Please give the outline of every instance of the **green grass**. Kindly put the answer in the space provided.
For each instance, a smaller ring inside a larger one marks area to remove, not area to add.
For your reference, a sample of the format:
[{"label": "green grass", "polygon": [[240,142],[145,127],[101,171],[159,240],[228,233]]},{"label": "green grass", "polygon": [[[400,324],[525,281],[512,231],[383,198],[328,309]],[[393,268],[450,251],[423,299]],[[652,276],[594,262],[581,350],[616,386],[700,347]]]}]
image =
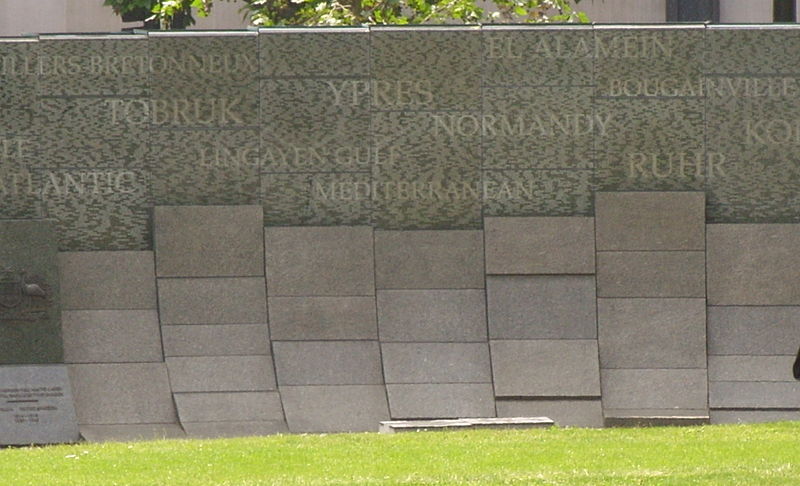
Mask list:
[{"label": "green grass", "polygon": [[716,426],[680,428],[616,429],[568,429],[411,433],[391,435],[366,434],[294,435],[222,440],[181,440],[129,443],[90,444],[0,450],[0,485],[46,486],[179,485],[251,486],[255,485],[458,484],[577,485],[800,485],[800,423],[778,423],[742,426]]}]

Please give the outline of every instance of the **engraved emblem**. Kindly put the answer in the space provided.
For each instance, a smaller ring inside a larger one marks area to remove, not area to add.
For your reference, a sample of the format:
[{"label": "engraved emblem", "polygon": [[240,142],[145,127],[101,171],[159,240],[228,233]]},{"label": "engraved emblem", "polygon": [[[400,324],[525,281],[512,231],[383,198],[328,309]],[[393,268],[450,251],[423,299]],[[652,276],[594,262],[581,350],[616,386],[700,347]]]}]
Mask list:
[{"label": "engraved emblem", "polygon": [[29,321],[43,318],[50,301],[50,287],[44,283],[42,279],[35,276],[31,276],[24,270],[18,270],[5,267],[0,269],[0,317],[4,320],[18,320]]}]

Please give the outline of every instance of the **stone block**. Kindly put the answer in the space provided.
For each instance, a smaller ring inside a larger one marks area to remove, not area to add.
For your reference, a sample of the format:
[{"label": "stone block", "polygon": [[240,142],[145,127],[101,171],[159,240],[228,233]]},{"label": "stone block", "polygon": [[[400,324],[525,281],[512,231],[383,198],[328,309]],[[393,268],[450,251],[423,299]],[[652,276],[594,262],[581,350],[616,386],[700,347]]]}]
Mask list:
[{"label": "stone block", "polygon": [[603,413],[600,399],[578,400],[541,399],[529,400],[516,399],[512,400],[504,400],[498,398],[496,402],[498,417],[540,416],[547,417],[555,421],[558,426],[579,427],[603,427]]},{"label": "stone block", "polygon": [[78,421],[80,425],[127,424],[152,424],[177,423],[177,418],[170,388],[166,365],[162,363],[132,363],[128,364],[77,364],[68,366],[69,374],[73,388]]},{"label": "stone block", "polygon": [[261,75],[265,77],[309,77],[320,76],[345,77],[368,76],[369,60],[369,43],[368,38],[369,30],[365,27],[349,27],[326,30],[316,29],[264,29],[259,32],[259,48]]},{"label": "stone block", "polygon": [[598,364],[597,344],[596,340],[514,340],[490,342],[495,395],[499,397],[600,397],[600,376]]},{"label": "stone block", "polygon": [[800,344],[797,339],[800,334],[800,307],[776,306],[708,306],[708,354],[713,355],[795,355]]},{"label": "stone block", "polygon": [[157,362],[163,360],[161,337],[157,311],[153,310],[76,310],[62,312],[62,331],[64,343],[64,358],[67,363]]},{"label": "stone block", "polygon": [[238,422],[283,421],[283,414],[280,395],[276,392],[230,392],[226,393],[175,393],[174,398],[181,423],[208,422]]},{"label": "stone block", "polygon": [[272,361],[269,356],[217,356],[213,357],[169,357],[165,359],[170,378],[171,388],[174,393],[191,392],[218,392],[259,391],[274,390],[276,387]]},{"label": "stone block", "polygon": [[382,343],[381,348],[383,367],[386,383],[397,384],[432,383],[491,383],[492,379],[488,343]]},{"label": "stone block", "polygon": [[184,430],[179,424],[176,423],[172,424],[139,424],[117,425],[80,425],[80,434],[87,442],[105,442],[110,441],[117,442],[122,441],[126,442],[133,441],[147,441],[169,439],[181,439],[186,437]]},{"label": "stone block", "polygon": [[712,356],[708,356],[708,369],[709,381],[784,382],[789,382],[793,381],[792,367],[796,357],[795,355],[781,356],[740,356],[736,355],[722,356]]},{"label": "stone block", "polygon": [[58,272],[56,228],[51,220],[0,220],[0,297],[0,365],[13,364],[52,364],[63,363],[63,347],[61,335],[61,310],[59,276]]},{"label": "stone block", "polygon": [[264,275],[263,245],[263,215],[261,206],[160,206],[155,208],[154,222],[155,232],[156,265],[158,277],[244,277]]},{"label": "stone block", "polygon": [[710,382],[708,392],[710,407],[715,408],[773,409],[800,409],[800,382],[792,380],[791,382],[770,382],[716,381]]},{"label": "stone block", "polygon": [[459,289],[468,288],[477,289],[484,288],[484,253],[483,236],[482,231],[458,230],[446,231],[375,231],[376,284],[378,289]]},{"label": "stone block", "polygon": [[158,286],[160,318],[162,325],[181,324],[267,324],[266,289],[264,278],[253,277],[251,278],[221,278],[159,279]]},{"label": "stone block", "polygon": [[0,446],[66,443],[77,442],[79,438],[78,424],[69,380],[65,365],[35,365],[33,366],[0,366]]},{"label": "stone block", "polygon": [[710,414],[711,424],[725,424],[758,423],[785,421],[800,421],[800,410],[784,411],[735,410],[715,410],[711,409]]},{"label": "stone block", "polygon": [[375,297],[269,297],[268,302],[271,335],[274,340],[349,340],[370,339],[374,340],[378,339]]},{"label": "stone block", "polygon": [[290,431],[294,433],[351,432],[378,431],[379,422],[390,419],[385,386],[371,385],[355,385],[353,386],[281,386],[281,395]]},{"label": "stone block", "polygon": [[269,336],[267,325],[217,325],[180,325],[162,326],[161,331],[164,353],[166,357],[181,356],[246,356],[267,355],[271,354]]},{"label": "stone block", "polygon": [[270,296],[366,296],[375,294],[372,227],[266,227],[265,238],[268,288]]},{"label": "stone block", "polygon": [[700,411],[708,409],[708,386],[706,369],[602,369],[601,374],[603,404],[606,416],[615,416],[612,410],[625,411],[627,415],[645,415],[641,410],[651,410],[653,415],[675,414],[680,410]]},{"label": "stone block", "polygon": [[490,417],[496,417],[494,398],[491,384],[396,384],[387,386],[388,397],[392,420],[407,419],[469,418]]},{"label": "stone block", "polygon": [[611,415],[606,416],[604,422],[604,427],[634,427],[638,428],[645,427],[664,427],[687,426],[698,426],[707,425],[711,422],[709,416],[704,412],[700,415],[675,415],[671,413],[663,414],[653,411],[645,411],[643,415],[632,415],[623,411],[618,415],[614,411],[610,411]]},{"label": "stone block", "polygon": [[598,299],[598,339],[601,368],[706,368],[706,308],[704,299],[677,299]]},{"label": "stone block", "polygon": [[378,343],[374,341],[288,341],[273,343],[274,358],[279,385],[360,385],[383,384],[380,351]]},{"label": "stone block", "polygon": [[288,428],[285,421],[246,421],[244,422],[184,422],[182,425],[187,437],[204,439],[260,436],[288,433]]},{"label": "stone block", "polygon": [[378,322],[382,341],[408,341],[453,342],[486,341],[487,333],[485,294],[483,290],[463,289],[465,290],[378,290],[377,298]]},{"label": "stone block", "polygon": [[597,297],[690,297],[705,298],[706,291],[705,268],[705,254],[701,252],[600,252],[597,256]]},{"label": "stone block", "polygon": [[156,309],[157,305],[154,259],[153,251],[94,251],[92,252],[60,252],[58,258],[62,292],[62,302],[64,310],[113,310]]},{"label": "stone block", "polygon": [[487,287],[489,334],[492,339],[593,339],[597,337],[595,283],[595,276],[559,275],[550,276],[487,276]]},{"label": "stone block", "polygon": [[485,196],[483,200],[483,215],[503,217],[589,217],[594,215],[593,199],[595,187],[594,170],[588,169],[526,169],[522,170],[512,169],[483,169],[482,174]]},{"label": "stone block", "polygon": [[598,192],[595,199],[596,211],[597,251],[648,250],[652,251],[685,250],[705,250],[705,198],[703,192]]},{"label": "stone block", "polygon": [[795,284],[797,275],[800,270],[800,224],[713,224],[707,227],[708,300],[710,305],[800,305],[800,288]]},{"label": "stone block", "polygon": [[595,274],[594,218],[574,217],[490,217],[484,219],[486,247],[486,274]]}]

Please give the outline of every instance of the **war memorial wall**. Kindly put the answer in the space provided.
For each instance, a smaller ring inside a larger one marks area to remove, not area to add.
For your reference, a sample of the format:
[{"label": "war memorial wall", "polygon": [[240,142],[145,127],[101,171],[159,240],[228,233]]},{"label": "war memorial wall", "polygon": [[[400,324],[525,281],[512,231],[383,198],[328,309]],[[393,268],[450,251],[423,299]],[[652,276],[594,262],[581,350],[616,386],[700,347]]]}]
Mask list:
[{"label": "war memorial wall", "polygon": [[258,31],[59,35],[0,39],[0,442],[6,444],[139,438],[376,430],[382,419],[548,416],[561,425],[597,426],[665,420],[677,423],[748,422],[800,418],[800,385],[790,374],[800,337],[800,29],[793,26],[689,25],[485,26],[264,29]]}]

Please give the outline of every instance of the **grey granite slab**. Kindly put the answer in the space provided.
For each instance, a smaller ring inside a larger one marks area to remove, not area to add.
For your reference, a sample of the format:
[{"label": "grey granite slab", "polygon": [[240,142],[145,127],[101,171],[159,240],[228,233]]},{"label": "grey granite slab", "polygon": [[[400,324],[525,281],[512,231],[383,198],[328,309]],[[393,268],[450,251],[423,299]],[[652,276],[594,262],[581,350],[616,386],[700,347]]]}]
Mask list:
[{"label": "grey granite slab", "polygon": [[488,85],[540,86],[544,85],[557,86],[592,85],[594,81],[593,76],[595,47],[594,33],[590,27],[584,26],[577,28],[548,28],[540,26],[528,29],[521,27],[511,30],[492,29],[487,25],[482,28],[484,83]]},{"label": "grey granite slab", "polygon": [[230,393],[175,393],[174,398],[181,423],[215,422],[283,421],[283,414],[280,395],[276,392],[232,392]]},{"label": "grey granite slab", "polygon": [[193,392],[249,392],[275,390],[276,386],[272,360],[269,356],[260,355],[256,356],[166,357],[166,363],[170,378],[170,382],[173,393]]},{"label": "grey granite slab", "polygon": [[68,366],[70,381],[73,387],[76,410],[79,424],[117,425],[132,424],[177,423],[177,417],[171,394],[166,365],[162,363],[128,363],[124,364],[74,364]]},{"label": "grey granite slab", "polygon": [[270,329],[273,339],[278,341],[291,340],[339,340],[378,339],[378,331],[375,299],[371,297],[269,297],[268,302],[270,321]]},{"label": "grey granite slab", "polygon": [[495,396],[501,397],[600,397],[600,378],[597,354],[597,342],[592,340],[496,340],[491,342],[492,371],[494,378]]},{"label": "grey granite slab", "polygon": [[383,384],[380,350],[377,341],[287,341],[273,343],[274,356],[279,385],[364,385]]},{"label": "grey granite slab", "polygon": [[484,219],[486,247],[486,274],[591,274],[595,273],[594,219],[581,217],[550,217],[521,218],[509,217],[492,217]]},{"label": "grey granite slab", "polygon": [[746,224],[726,225],[708,225],[707,232],[708,248],[707,252],[708,272],[708,297],[710,305],[791,305],[800,303],[800,289],[795,285],[797,273],[800,269],[800,258],[797,251],[800,247],[800,226],[787,224]]},{"label": "grey granite slab", "polygon": [[164,355],[168,357],[179,356],[238,356],[271,355],[268,326],[264,324],[206,325],[176,325],[162,326],[161,331],[164,351]]},{"label": "grey granite slab", "polygon": [[53,222],[46,220],[0,220],[0,365],[27,364],[63,363],[63,347],[61,335],[61,313],[60,288],[56,241],[57,234]]},{"label": "grey granite slab", "polygon": [[787,382],[770,382],[714,381],[709,383],[709,403],[712,408],[779,409],[796,409],[800,400],[800,382],[794,380]]},{"label": "grey granite slab", "polygon": [[375,295],[372,227],[352,227],[266,227],[265,232],[267,283],[270,296],[358,296]]},{"label": "grey granite slab", "polygon": [[[263,215],[261,206],[160,206],[155,209],[155,234],[156,266],[158,277],[231,277],[264,276],[262,223]],[[233,233],[237,238],[230,238]]]},{"label": "grey granite slab", "polygon": [[592,339],[597,337],[595,291],[595,281],[593,276],[564,275],[531,276],[516,275],[512,276],[487,276],[487,286],[489,334],[492,339]]},{"label": "grey granite slab", "polygon": [[158,280],[159,306],[161,324],[265,324],[267,320],[266,297],[266,285],[263,277],[244,277],[240,278],[163,278]]},{"label": "grey granite slab", "polygon": [[277,434],[283,434],[288,432],[288,428],[285,421],[274,420],[270,421],[214,422],[183,422],[181,425],[186,432],[186,436],[190,438],[208,438],[206,439],[240,437],[263,436]]},{"label": "grey granite slab", "polygon": [[94,251],[90,252],[61,252],[58,256],[62,293],[62,304],[64,309],[73,310],[106,310],[157,309],[157,303],[154,254],[150,251]]},{"label": "grey granite slab", "polygon": [[737,410],[717,410],[711,409],[710,414],[711,424],[729,424],[752,423],[760,423],[784,421],[796,421],[800,420],[800,411],[796,410],[786,411]]},{"label": "grey granite slab", "polygon": [[378,325],[382,342],[397,341],[462,342],[487,340],[486,304],[485,292],[479,289],[451,290],[378,290],[377,295]]},{"label": "grey granite slab", "polygon": [[709,381],[741,381],[748,382],[752,381],[765,382],[790,382],[794,380],[792,369],[796,356],[792,355],[760,356],[752,356],[732,355],[724,356],[710,355],[708,359]]},{"label": "grey granite slab", "polygon": [[484,287],[484,253],[483,235],[481,231],[451,230],[447,231],[375,231],[375,241],[376,283],[378,289],[432,289],[437,288],[452,289],[469,288],[478,289]]},{"label": "grey granite slab", "polygon": [[76,416],[70,383],[65,365],[42,365],[40,366],[0,366],[0,442],[3,446],[14,445],[19,446],[37,444],[71,443],[79,440],[78,422]]},{"label": "grey granite slab", "polygon": [[599,298],[597,303],[598,309],[598,339],[601,368],[706,368],[706,308],[704,299],[683,299],[679,298],[663,299],[613,299]]},{"label": "grey granite slab", "polygon": [[597,292],[599,297],[687,297],[706,298],[706,279],[705,252],[638,252],[628,251],[626,252],[599,252],[597,256]]},{"label": "grey granite slab", "polygon": [[543,416],[550,418],[559,426],[578,427],[603,427],[603,413],[600,399],[577,400],[561,399],[533,399],[523,400],[519,399],[505,400],[498,398],[496,402],[498,417]]},{"label": "grey granite slab", "polygon": [[656,193],[638,192],[598,192],[596,196],[596,219],[597,247],[598,251],[631,250],[705,250],[704,197],[703,192],[660,192]]},{"label": "grey granite slab", "polygon": [[147,441],[169,439],[181,439],[186,437],[186,434],[181,426],[176,423],[171,424],[137,424],[105,425],[80,425],[80,435],[88,442],[112,442]]},{"label": "grey granite slab", "polygon": [[384,375],[387,384],[442,383],[492,383],[491,368],[488,343],[382,343],[381,351]]},{"label": "grey granite slab", "polygon": [[708,410],[708,386],[706,369],[603,369],[601,373],[603,405],[608,417],[610,410],[633,410],[650,409],[654,415],[663,415],[665,409],[676,413],[680,410]]},{"label": "grey granite slab", "polygon": [[778,306],[708,306],[708,355],[795,355],[799,344],[797,337],[800,333],[800,307]]},{"label": "grey granite slab", "polygon": [[294,433],[345,432],[377,432],[379,421],[390,419],[385,387],[378,385],[351,385],[349,386],[281,386],[281,395],[290,431]]},{"label": "grey granite slab", "polygon": [[494,398],[491,384],[395,384],[387,386],[389,405],[392,419],[480,418],[496,416]]},{"label": "grey granite slab", "polygon": [[66,310],[62,312],[62,333],[64,344],[64,359],[66,363],[112,363],[155,362],[163,360],[161,337],[157,310]]}]

